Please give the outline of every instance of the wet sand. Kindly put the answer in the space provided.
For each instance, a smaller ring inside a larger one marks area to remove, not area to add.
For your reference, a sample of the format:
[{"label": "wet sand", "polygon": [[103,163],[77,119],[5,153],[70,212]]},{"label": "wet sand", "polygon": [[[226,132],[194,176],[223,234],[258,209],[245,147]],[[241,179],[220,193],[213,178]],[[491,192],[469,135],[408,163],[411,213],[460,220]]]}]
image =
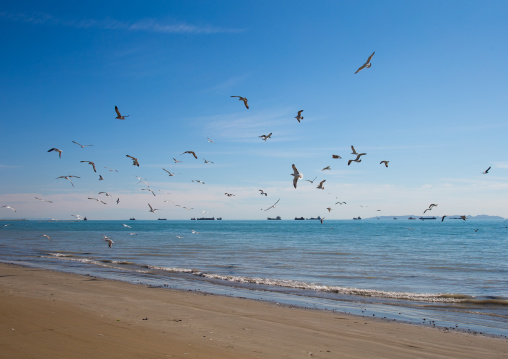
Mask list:
[{"label": "wet sand", "polygon": [[0,358],[123,358],[247,358],[493,358],[506,358],[508,354],[508,340],[456,332],[428,327],[380,320],[324,311],[284,307],[273,303],[157,288],[64,273],[0,264]]}]

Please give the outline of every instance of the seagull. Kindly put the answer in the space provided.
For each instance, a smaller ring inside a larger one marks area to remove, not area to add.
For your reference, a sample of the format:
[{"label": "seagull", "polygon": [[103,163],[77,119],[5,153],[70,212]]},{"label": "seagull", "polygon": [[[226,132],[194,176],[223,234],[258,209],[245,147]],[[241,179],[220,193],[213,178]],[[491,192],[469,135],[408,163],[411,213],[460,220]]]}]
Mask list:
[{"label": "seagull", "polygon": [[269,138],[271,138],[272,133],[267,134],[269,135],[265,135],[257,136],[263,139],[265,141]]},{"label": "seagull", "polygon": [[1,207],[3,208],[7,208],[13,210],[15,212],[17,211],[12,207],[8,205],[4,205],[4,206]]},{"label": "seagull", "polygon": [[442,221],[443,222],[445,217],[447,217],[447,215],[443,215],[442,218],[441,222]]},{"label": "seagull", "polygon": [[112,239],[111,238],[104,235],[103,236],[103,240],[107,242],[108,242],[108,245],[110,249],[114,243]]},{"label": "seagull", "polygon": [[43,202],[54,203],[52,201],[46,200],[36,197],[35,196],[36,199],[41,201]]},{"label": "seagull", "polygon": [[192,230],[190,231],[194,234],[200,234],[200,233],[194,230]]},{"label": "seagull", "polygon": [[361,162],[361,161],[360,157],[364,155],[366,155],[366,153],[357,153],[357,155],[356,159],[352,160],[352,159],[348,161],[348,167],[351,163],[352,162],[359,162],[357,163]]},{"label": "seagull", "polygon": [[361,159],[357,159],[353,160],[351,158],[348,162],[348,166],[353,162],[359,162],[357,163],[361,162]]},{"label": "seagull", "polygon": [[276,207],[276,206],[280,200],[280,197],[273,205],[264,210],[265,211],[267,211],[271,209]]},{"label": "seagull", "polygon": [[154,195],[152,196],[156,196],[156,195],[151,189],[147,188],[144,188],[140,190],[145,190],[150,192]]},{"label": "seagull", "polygon": [[465,221],[467,218],[465,215],[461,215],[460,218]]},{"label": "seagull", "polygon": [[358,154],[355,149],[353,145],[351,145],[352,153],[351,154],[357,155]]},{"label": "seagull", "polygon": [[123,120],[127,117],[129,117],[129,115],[123,116],[121,114],[117,106],[115,106],[115,110],[117,114],[117,115],[116,119]]},{"label": "seagull", "polygon": [[246,108],[249,109],[248,102],[247,98],[239,96],[229,96],[232,97],[238,97],[240,101],[243,101]]},{"label": "seagull", "polygon": [[84,162],[90,164],[93,168],[94,172],[96,172],[96,168],[94,162],[90,161],[79,161],[82,163]]},{"label": "seagull", "polygon": [[225,193],[225,195],[229,197],[234,196],[236,196],[234,194],[230,193]]},{"label": "seagull", "polygon": [[101,176],[103,175],[99,175],[99,179],[100,181],[105,179]]},{"label": "seagull", "polygon": [[192,182],[196,182],[204,184],[206,183],[200,180],[192,180]]},{"label": "seagull", "polygon": [[311,183],[312,183],[317,179],[317,175],[313,180],[305,180]]},{"label": "seagull", "polygon": [[172,173],[169,171],[163,168],[162,169],[170,175],[168,176],[174,176],[174,173]]},{"label": "seagull", "polygon": [[381,161],[380,164],[383,164],[384,162],[385,166],[385,167],[389,167],[388,166],[389,161]]},{"label": "seagull", "polygon": [[88,197],[88,199],[93,200],[95,200],[102,203],[103,204],[107,204],[107,203],[97,198],[94,198]]},{"label": "seagull", "polygon": [[178,159],[173,158],[174,162],[176,163],[180,163],[183,161],[176,160]]},{"label": "seagull", "polygon": [[138,166],[139,168],[139,164],[138,159],[132,156],[128,155],[125,156],[128,157],[132,159],[133,163],[134,166]]},{"label": "seagull", "polygon": [[111,172],[118,172],[118,170],[109,168],[110,167],[103,167],[109,170]]},{"label": "seagull", "polygon": [[71,141],[74,143],[78,145],[82,148],[90,146],[94,146],[92,145],[83,145],[75,141]]},{"label": "seagull", "polygon": [[182,236],[180,236],[176,235],[176,237],[180,239],[184,237]]},{"label": "seagull", "polygon": [[326,217],[322,217],[321,219],[320,217],[320,223],[323,224],[323,222],[325,218]]},{"label": "seagull", "polygon": [[75,214],[70,216],[74,216],[76,219],[81,220],[84,218],[82,216],[78,214]]},{"label": "seagull", "polygon": [[326,180],[322,180],[316,188],[319,189],[320,189],[324,190],[324,186],[323,185]]},{"label": "seagull", "polygon": [[69,176],[61,176],[57,177],[57,179],[62,178],[66,179],[70,181],[73,187],[74,187],[74,185],[71,179],[70,179],[71,177],[80,178],[80,177],[72,175],[67,175]]},{"label": "seagull", "polygon": [[215,142],[213,141],[209,138],[207,138],[208,142],[213,143]]},{"label": "seagull", "polygon": [[327,209],[330,213],[332,209],[333,208],[329,207]]},{"label": "seagull", "polygon": [[336,204],[341,204],[339,205],[346,204],[346,202],[339,202],[341,201],[334,203]]},{"label": "seagull", "polygon": [[49,236],[45,234],[41,235],[49,239],[50,240],[51,240],[50,236]]},{"label": "seagull", "polygon": [[111,196],[109,193],[102,191],[97,194],[105,194],[107,196]]},{"label": "seagull", "polygon": [[156,213],[154,212],[160,209],[155,209],[149,204],[151,203],[148,203],[149,209],[150,207],[149,212]]},{"label": "seagull", "polygon": [[212,163],[212,164],[215,162],[209,161],[203,158],[205,164],[206,163]]},{"label": "seagull", "polygon": [[186,151],[183,153],[181,154],[185,154],[187,153],[191,154],[196,158],[194,159],[198,159],[198,158],[194,151]]},{"label": "seagull", "polygon": [[327,170],[331,170],[331,168],[332,167],[328,166],[324,168],[323,167],[322,171]]},{"label": "seagull", "polygon": [[365,63],[359,68],[358,69],[355,73],[355,74],[359,72],[360,71],[365,68],[369,68],[371,67],[371,63],[370,62],[375,52],[373,52],[369,57]]},{"label": "seagull", "polygon": [[46,152],[50,152],[55,151],[59,153],[59,158],[61,158],[62,152],[62,150],[56,148],[52,148],[50,149]]},{"label": "seagull", "polygon": [[298,112],[297,116],[294,117],[298,120],[299,124],[301,120],[305,118],[302,116],[301,117],[301,113],[305,110],[301,110],[299,111]]},{"label": "seagull", "polygon": [[116,203],[119,204],[120,202],[120,198],[117,198]]},{"label": "seagull", "polygon": [[491,168],[490,166],[482,173],[484,174],[488,174],[488,173]]},{"label": "seagull", "polygon": [[293,172],[294,170],[293,174],[290,174],[294,177],[293,180],[293,185],[296,190],[297,187],[297,183],[298,179],[299,179],[303,178],[303,174],[299,173],[299,172],[294,164],[292,164]]},{"label": "seagull", "polygon": [[332,158],[335,159],[341,159],[342,157],[338,155],[332,154]]},{"label": "seagull", "polygon": [[261,195],[263,195],[267,196],[267,193],[262,190],[263,189],[259,189]]},{"label": "seagull", "polygon": [[128,228],[133,228],[130,226],[125,224],[121,224],[125,227]]}]

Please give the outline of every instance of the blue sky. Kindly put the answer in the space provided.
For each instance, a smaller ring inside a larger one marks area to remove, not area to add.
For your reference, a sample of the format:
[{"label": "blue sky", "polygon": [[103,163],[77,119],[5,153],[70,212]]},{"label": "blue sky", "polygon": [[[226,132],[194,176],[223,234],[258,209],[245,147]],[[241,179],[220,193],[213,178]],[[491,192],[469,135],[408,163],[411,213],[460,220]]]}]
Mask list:
[{"label": "blue sky", "polygon": [[[359,216],[422,214],[431,202],[439,204],[431,214],[487,214],[508,217],[508,114],[507,23],[508,4],[504,1],[321,1],[266,1],[244,2],[222,1],[106,1],[73,2],[21,0],[0,5],[1,48],[0,69],[1,113],[0,206],[8,205],[16,209],[0,208],[0,218],[47,218],[72,219],[75,213],[94,219],[158,218],[179,219],[212,215],[230,219],[259,219],[279,215],[286,219],[321,215],[329,219],[348,219]],[[305,175],[295,190],[292,185],[292,163]],[[365,154],[361,163],[352,163],[351,145]],[[372,66],[354,74],[373,51]],[[148,183],[156,196],[145,190],[136,175]],[[248,97],[249,109],[245,107],[234,95]],[[115,104],[127,118],[116,120]],[[139,158],[140,167],[135,167],[126,154]],[[62,159],[48,149],[55,147],[63,150]],[[56,177],[74,174],[73,183]],[[258,136],[272,132],[272,137],[265,142]],[[315,189],[320,180],[326,180],[324,190]],[[79,161],[95,161],[97,174],[88,164]],[[300,109],[304,118],[300,123],[294,118]],[[195,150],[198,159],[182,152]],[[147,203],[160,210],[150,214]],[[94,145],[82,148],[71,141]],[[390,160],[388,169],[379,163],[383,160]],[[275,209],[263,211],[280,199]],[[162,168],[175,173],[171,178]],[[103,199],[105,204],[87,198]]]}]

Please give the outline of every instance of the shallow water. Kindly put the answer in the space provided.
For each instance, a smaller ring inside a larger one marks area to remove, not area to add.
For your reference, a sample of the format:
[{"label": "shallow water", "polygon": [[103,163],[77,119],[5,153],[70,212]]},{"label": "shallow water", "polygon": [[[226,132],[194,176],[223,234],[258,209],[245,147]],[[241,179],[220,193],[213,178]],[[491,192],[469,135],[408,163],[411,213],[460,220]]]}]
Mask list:
[{"label": "shallow water", "polygon": [[[0,261],[151,285],[268,300],[293,305],[331,310],[498,335],[508,336],[508,264],[505,259],[508,245],[508,230],[506,222],[489,220],[479,221],[446,220],[442,221],[396,220],[326,221],[322,224],[317,221],[96,221],[2,221],[0,225],[7,224],[0,229]],[[114,240],[111,249],[103,239],[104,234]]]}]

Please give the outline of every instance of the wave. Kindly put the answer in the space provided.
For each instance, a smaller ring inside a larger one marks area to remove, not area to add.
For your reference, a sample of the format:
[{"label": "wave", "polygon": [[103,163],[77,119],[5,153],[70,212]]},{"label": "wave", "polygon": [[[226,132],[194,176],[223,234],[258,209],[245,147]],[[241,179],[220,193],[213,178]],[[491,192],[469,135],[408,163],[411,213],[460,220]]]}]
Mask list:
[{"label": "wave", "polygon": [[508,298],[500,297],[478,297],[457,293],[419,293],[388,291],[326,285],[286,279],[264,278],[257,277],[239,276],[204,272],[197,269],[176,267],[170,267],[150,265],[140,265],[134,262],[126,261],[105,260],[77,257],[69,254],[57,253],[50,253],[51,257],[56,259],[77,262],[122,270],[134,271],[139,273],[159,275],[161,271],[169,274],[182,275],[189,275],[195,278],[199,278],[216,282],[246,284],[258,286],[264,286],[263,290],[270,290],[269,287],[280,287],[289,289],[328,293],[344,295],[414,301],[433,303],[461,303],[479,305],[495,305],[508,306]]}]

